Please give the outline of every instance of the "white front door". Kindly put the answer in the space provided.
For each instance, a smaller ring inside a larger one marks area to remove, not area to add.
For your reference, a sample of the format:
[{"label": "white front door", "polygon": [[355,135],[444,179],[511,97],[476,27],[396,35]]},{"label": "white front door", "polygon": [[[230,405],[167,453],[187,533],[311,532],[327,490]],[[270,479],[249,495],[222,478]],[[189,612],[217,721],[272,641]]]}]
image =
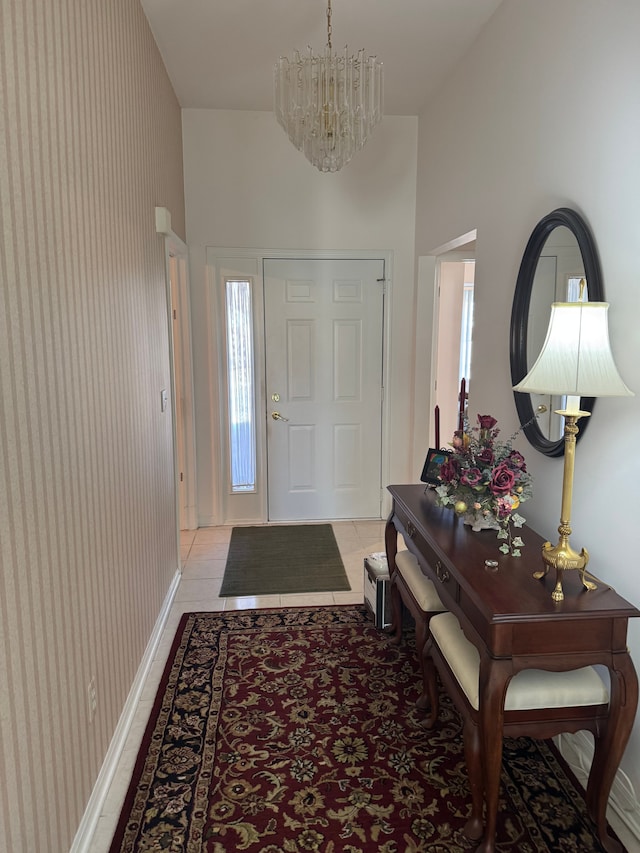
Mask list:
[{"label": "white front door", "polygon": [[268,516],[271,521],[381,517],[381,471],[384,260],[270,259],[264,261],[267,426]]}]

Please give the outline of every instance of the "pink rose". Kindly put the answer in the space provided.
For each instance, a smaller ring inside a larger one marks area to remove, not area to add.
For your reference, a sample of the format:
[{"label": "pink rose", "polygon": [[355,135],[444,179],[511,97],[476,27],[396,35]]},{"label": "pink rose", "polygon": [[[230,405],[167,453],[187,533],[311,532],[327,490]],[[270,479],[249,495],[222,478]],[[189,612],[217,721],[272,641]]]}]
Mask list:
[{"label": "pink rose", "polygon": [[513,471],[503,462],[494,469],[489,486],[491,493],[497,496],[506,494],[510,492],[515,483],[516,477]]},{"label": "pink rose", "polygon": [[480,429],[485,430],[491,430],[497,424],[497,420],[491,416],[487,415],[482,415],[478,414],[477,416],[480,427]]},{"label": "pink rose", "polygon": [[476,456],[477,461],[481,462],[487,467],[492,465],[494,461],[495,456],[493,450],[489,447],[484,447]]},{"label": "pink rose", "polygon": [[459,469],[458,464],[453,458],[447,458],[440,467],[439,475],[441,480],[446,483],[452,482],[457,479]]},{"label": "pink rose", "polygon": [[463,455],[469,447],[470,439],[469,435],[460,430],[455,430],[452,440],[452,447],[458,452]]}]

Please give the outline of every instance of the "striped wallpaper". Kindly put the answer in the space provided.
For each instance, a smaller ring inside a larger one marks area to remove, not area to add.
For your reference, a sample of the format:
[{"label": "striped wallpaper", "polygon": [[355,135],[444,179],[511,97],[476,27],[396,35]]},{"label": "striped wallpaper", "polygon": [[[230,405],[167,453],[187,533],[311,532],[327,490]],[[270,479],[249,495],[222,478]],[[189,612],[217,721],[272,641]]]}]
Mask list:
[{"label": "striped wallpaper", "polygon": [[[180,110],[138,0],[0,0],[0,851],[64,853],[71,844],[152,629],[177,566],[171,414],[160,412],[160,392],[170,384],[163,239],[155,233],[154,206],[169,208],[175,232],[185,235]],[[90,723],[86,688],[95,677],[98,715]]]}]

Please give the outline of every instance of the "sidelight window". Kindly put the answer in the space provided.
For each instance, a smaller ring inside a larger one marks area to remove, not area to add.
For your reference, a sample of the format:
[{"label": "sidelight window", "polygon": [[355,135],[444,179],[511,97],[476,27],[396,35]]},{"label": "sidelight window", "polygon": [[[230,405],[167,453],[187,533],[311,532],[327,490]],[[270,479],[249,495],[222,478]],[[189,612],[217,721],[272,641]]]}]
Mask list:
[{"label": "sidelight window", "polygon": [[236,493],[256,491],[256,439],[254,393],[254,366],[251,282],[247,280],[228,279],[225,283],[226,313],[226,358],[227,370],[230,478],[231,491]]}]

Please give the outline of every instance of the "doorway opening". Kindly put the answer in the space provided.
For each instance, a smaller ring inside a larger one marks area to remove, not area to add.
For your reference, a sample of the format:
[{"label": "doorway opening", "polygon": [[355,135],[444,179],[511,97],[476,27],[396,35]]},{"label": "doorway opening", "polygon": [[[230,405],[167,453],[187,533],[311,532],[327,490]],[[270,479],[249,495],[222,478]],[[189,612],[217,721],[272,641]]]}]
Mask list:
[{"label": "doorway opening", "polygon": [[[476,289],[476,231],[472,230],[433,250],[418,259],[418,285],[416,311],[416,366],[426,362],[431,366],[427,378],[417,368],[414,394],[416,423],[425,427],[416,429],[413,449],[415,469],[421,472],[427,447],[448,446],[459,423],[461,403],[465,410],[471,376],[473,336],[473,308]],[[439,406],[440,426],[436,437],[435,406]],[[462,378],[465,382],[462,402],[460,398]]]},{"label": "doorway opening", "polygon": [[459,428],[459,413],[466,409],[466,399],[460,400],[461,393],[467,398],[471,379],[471,364],[475,267],[475,259],[465,257],[461,259],[441,259],[437,267],[437,353],[436,357],[435,402],[439,411],[440,434],[445,444],[449,442],[455,430]]}]

